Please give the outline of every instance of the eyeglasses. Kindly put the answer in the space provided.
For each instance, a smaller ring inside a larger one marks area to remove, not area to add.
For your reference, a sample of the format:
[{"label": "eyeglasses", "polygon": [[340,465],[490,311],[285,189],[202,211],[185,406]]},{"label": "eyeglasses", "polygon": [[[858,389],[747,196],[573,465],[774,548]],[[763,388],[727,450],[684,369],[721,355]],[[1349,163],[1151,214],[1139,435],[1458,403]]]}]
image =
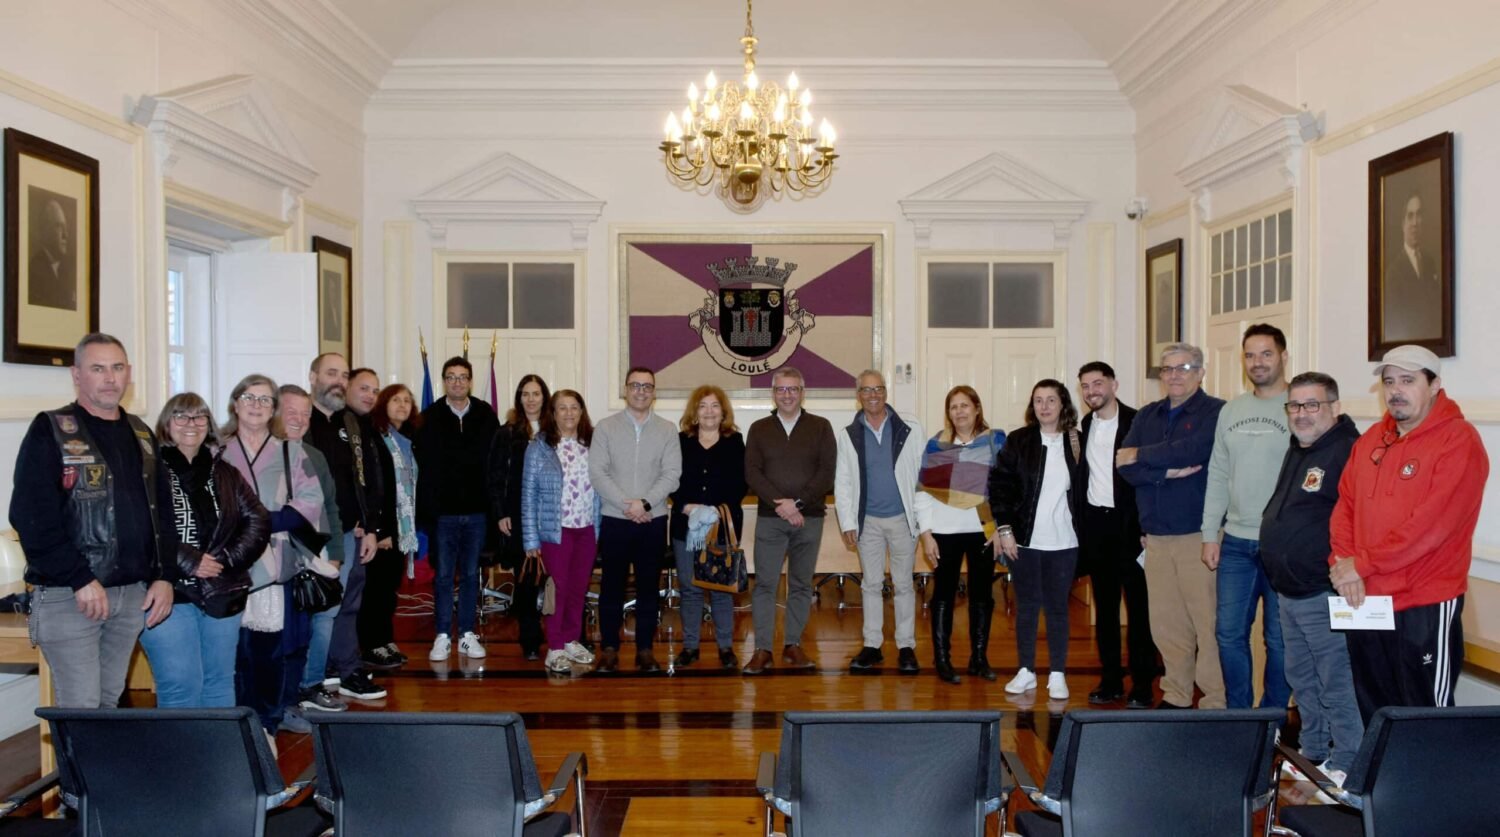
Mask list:
[{"label": "eyeglasses", "polygon": [[654,383],[631,382],[626,384],[626,388],[632,392],[647,393],[654,392],[655,388]]},{"label": "eyeglasses", "polygon": [[1400,437],[1398,431],[1386,431],[1382,436],[1380,446],[1372,450],[1370,456],[1371,462],[1378,467],[1387,451]]},{"label": "eyeglasses", "polygon": [[270,406],[274,404],[275,400],[274,396],[268,395],[261,395],[245,392],[238,397],[238,400],[246,405],[257,404],[261,406]]},{"label": "eyeglasses", "polygon": [[1285,412],[1289,415],[1294,415],[1300,412],[1311,415],[1315,415],[1320,412],[1322,405],[1335,403],[1336,400],[1321,401],[1317,400],[1311,400],[1304,402],[1289,401],[1284,406]]},{"label": "eyeglasses", "polygon": [[186,426],[190,424],[205,426],[209,423],[210,417],[207,413],[189,413],[177,411],[172,413],[171,418],[172,423],[181,426]]},{"label": "eyeglasses", "polygon": [[1201,364],[1185,363],[1177,365],[1165,365],[1160,368],[1160,373],[1163,376],[1180,375],[1187,375],[1194,371],[1203,369],[1205,367]]},{"label": "eyeglasses", "polygon": [[876,386],[874,387],[859,387],[857,391],[859,395],[864,396],[877,395],[875,394],[884,395],[887,390],[885,386]]},{"label": "eyeglasses", "polygon": [[803,387],[799,386],[778,386],[773,388],[773,392],[777,395],[788,395],[798,393],[802,391]]},{"label": "eyeglasses", "polygon": [[444,381],[449,383],[462,382],[468,382],[471,380],[471,376],[467,374],[449,374],[443,376]]}]

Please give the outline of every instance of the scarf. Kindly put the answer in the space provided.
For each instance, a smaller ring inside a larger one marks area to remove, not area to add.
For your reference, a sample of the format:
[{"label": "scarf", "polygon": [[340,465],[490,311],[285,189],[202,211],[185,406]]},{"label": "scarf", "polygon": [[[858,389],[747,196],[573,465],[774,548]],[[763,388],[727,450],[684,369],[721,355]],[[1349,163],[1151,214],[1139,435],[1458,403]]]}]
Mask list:
[{"label": "scarf", "polygon": [[987,497],[988,476],[999,448],[996,439],[996,430],[987,430],[968,445],[955,444],[945,429],[926,443],[919,475],[919,488],[943,504],[959,509],[976,508],[988,534],[993,525]]},{"label": "scarf", "polygon": [[394,436],[394,430],[380,434],[392,456],[396,480],[396,503],[398,530],[398,548],[403,554],[410,555],[417,551],[418,543],[414,525],[415,511],[414,499],[416,480],[416,463],[411,457],[403,455],[401,446]]}]

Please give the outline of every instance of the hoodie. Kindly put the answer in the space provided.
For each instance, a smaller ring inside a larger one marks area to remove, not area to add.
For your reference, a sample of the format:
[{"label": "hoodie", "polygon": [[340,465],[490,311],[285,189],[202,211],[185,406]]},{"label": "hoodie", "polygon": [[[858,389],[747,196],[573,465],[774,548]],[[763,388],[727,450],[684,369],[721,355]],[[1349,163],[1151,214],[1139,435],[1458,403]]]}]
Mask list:
[{"label": "hoodie", "polygon": [[1272,586],[1278,594],[1297,599],[1334,592],[1329,577],[1329,520],[1339,496],[1339,484],[1351,450],[1360,434],[1350,416],[1342,415],[1332,427],[1308,447],[1303,447],[1294,434],[1283,460],[1270,497],[1265,507],[1258,535],[1260,558]]},{"label": "hoodie", "polygon": [[1472,544],[1490,464],[1479,434],[1444,391],[1439,391],[1427,419],[1403,436],[1389,412],[1357,440],[1339,484],[1339,498],[1330,522],[1331,564],[1340,557],[1351,557],[1369,595],[1391,595],[1397,611],[1451,600],[1465,593],[1473,552]]}]

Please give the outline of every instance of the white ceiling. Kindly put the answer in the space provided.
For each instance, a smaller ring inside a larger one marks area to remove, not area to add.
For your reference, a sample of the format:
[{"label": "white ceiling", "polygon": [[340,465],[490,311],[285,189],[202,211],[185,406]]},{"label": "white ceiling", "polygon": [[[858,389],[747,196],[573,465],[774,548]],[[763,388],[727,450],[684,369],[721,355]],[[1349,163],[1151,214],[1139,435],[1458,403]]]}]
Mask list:
[{"label": "white ceiling", "polygon": [[[754,13],[762,60],[775,61],[818,59],[1041,59],[1111,61],[1170,4],[1195,0],[927,0],[759,0]],[[436,59],[510,58],[622,58],[629,59],[722,57],[732,65],[743,26],[744,6],[736,0],[332,0],[327,0],[393,58]]]}]

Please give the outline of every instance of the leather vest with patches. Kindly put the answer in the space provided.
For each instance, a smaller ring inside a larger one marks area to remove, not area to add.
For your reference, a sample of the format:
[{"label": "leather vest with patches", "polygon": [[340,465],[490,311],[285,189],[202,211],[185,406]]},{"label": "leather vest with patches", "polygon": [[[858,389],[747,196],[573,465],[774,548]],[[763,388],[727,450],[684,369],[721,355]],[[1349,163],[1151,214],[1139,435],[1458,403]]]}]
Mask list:
[{"label": "leather vest with patches", "polygon": [[[87,561],[94,576],[106,587],[117,585],[118,555],[119,548],[116,530],[115,475],[111,471],[102,453],[75,413],[75,405],[47,412],[62,460],[62,488],[69,494],[65,517],[75,547]],[[159,541],[157,499],[155,487],[157,461],[150,428],[136,416],[124,413],[141,448],[142,470],[139,477],[144,483],[154,541]]]}]

